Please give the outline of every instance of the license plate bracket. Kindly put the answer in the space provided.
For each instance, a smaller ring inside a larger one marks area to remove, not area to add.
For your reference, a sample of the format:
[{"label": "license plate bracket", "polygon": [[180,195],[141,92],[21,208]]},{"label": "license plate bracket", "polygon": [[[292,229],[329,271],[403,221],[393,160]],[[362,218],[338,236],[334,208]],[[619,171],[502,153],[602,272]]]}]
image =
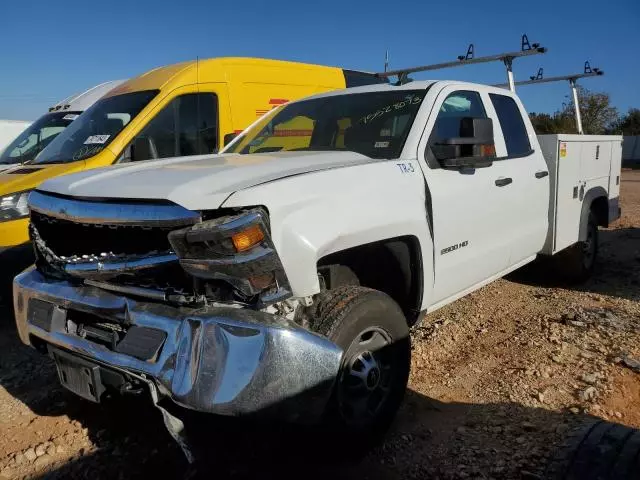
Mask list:
[{"label": "license plate bracket", "polygon": [[96,403],[100,403],[101,397],[105,390],[101,377],[100,366],[80,358],[57,349],[52,349],[52,355],[55,361],[59,379],[61,384],[70,391],[81,397]]}]

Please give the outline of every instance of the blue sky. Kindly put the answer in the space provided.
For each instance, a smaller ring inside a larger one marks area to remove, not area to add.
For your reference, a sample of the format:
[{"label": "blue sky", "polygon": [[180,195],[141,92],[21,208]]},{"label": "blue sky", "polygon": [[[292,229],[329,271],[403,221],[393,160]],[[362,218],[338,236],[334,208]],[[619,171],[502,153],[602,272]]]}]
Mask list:
[{"label": "blue sky", "polygon": [[[519,49],[520,34],[527,33],[530,39],[549,48],[548,54],[516,60],[514,67],[516,79],[525,79],[543,66],[546,77],[581,71],[585,60],[607,72],[604,77],[582,81],[588,89],[608,92],[621,112],[640,105],[640,57],[637,34],[640,23],[640,0],[525,1],[507,0],[410,1],[288,0],[277,2],[245,1],[239,2],[183,0],[179,1],[143,0],[92,2],[71,0],[59,1],[2,1],[0,37],[0,118],[35,119],[52,103],[105,80],[131,77],[157,66],[200,57],[251,56],[283,59],[377,71],[382,70],[385,50],[389,49],[391,68],[448,61],[465,52],[469,43],[475,43],[476,57]],[[552,111],[560,107],[569,91],[565,82],[543,86],[521,87],[518,91],[529,111]],[[504,81],[504,66],[494,63],[416,74],[414,78],[456,79],[489,83]]]}]

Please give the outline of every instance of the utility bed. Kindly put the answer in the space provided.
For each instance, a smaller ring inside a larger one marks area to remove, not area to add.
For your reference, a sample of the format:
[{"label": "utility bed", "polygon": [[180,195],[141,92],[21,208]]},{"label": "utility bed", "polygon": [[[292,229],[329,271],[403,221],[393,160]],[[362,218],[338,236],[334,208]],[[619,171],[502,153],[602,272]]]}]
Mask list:
[{"label": "utility bed", "polygon": [[593,187],[605,195],[609,201],[603,214],[611,221],[618,218],[620,214],[618,201],[622,153],[622,136],[553,134],[537,136],[549,169],[550,177],[550,185],[549,226],[547,238],[542,253],[551,255],[575,243],[579,238],[582,215],[588,214],[588,209],[584,212],[583,205],[591,202],[585,202],[585,192],[590,192]]}]

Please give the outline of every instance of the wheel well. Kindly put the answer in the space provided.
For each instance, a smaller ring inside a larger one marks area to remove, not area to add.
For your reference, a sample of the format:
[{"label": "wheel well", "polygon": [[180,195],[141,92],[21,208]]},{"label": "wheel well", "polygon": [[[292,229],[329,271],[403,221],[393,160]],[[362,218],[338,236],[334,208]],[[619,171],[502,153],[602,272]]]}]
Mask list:
[{"label": "wheel well", "polygon": [[596,218],[598,225],[604,227],[608,227],[608,201],[606,197],[601,196],[594,199],[591,204],[590,209],[593,213]]},{"label": "wheel well", "polygon": [[409,326],[413,325],[419,317],[421,307],[423,288],[422,257],[418,238],[411,236],[393,238],[362,245],[333,253],[319,260],[318,267],[333,265],[342,265],[350,268],[358,278],[360,285],[375,289],[386,293],[400,305],[407,319]]}]

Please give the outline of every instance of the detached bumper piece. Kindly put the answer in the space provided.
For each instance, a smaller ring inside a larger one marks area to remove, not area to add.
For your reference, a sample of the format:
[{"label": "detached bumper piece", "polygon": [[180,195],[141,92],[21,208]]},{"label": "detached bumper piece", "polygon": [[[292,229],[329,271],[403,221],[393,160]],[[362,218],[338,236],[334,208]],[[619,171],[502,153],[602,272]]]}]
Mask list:
[{"label": "detached bumper piece", "polygon": [[32,268],[14,279],[14,304],[19,335],[24,344],[45,347],[55,357],[62,383],[76,393],[93,401],[99,401],[103,388],[104,372],[138,380],[156,389],[160,397],[168,397],[177,404],[198,411],[227,415],[263,414],[293,421],[311,422],[320,418],[333,387],[342,357],[341,349],[323,337],[318,336],[283,318],[253,310],[228,307],[181,308],[159,303],[133,300],[98,288],[46,277]]}]

